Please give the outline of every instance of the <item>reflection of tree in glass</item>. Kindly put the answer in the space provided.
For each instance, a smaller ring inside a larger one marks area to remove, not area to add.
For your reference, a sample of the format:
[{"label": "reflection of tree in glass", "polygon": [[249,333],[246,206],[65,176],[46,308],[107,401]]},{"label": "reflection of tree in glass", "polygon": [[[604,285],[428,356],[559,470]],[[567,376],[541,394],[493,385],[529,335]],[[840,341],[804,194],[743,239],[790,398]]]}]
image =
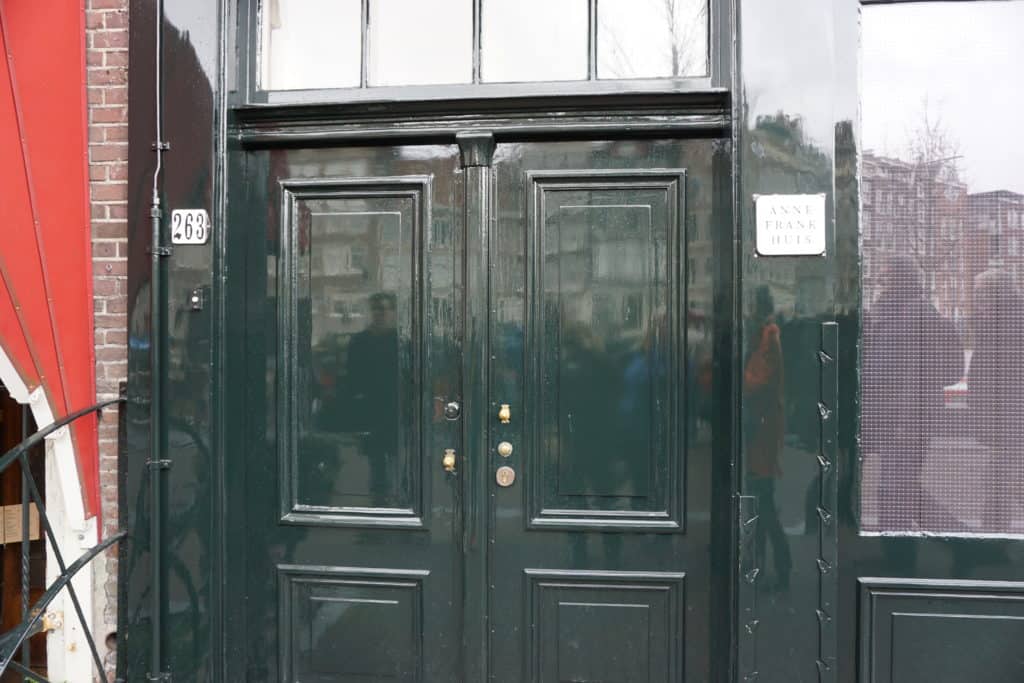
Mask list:
[{"label": "reflection of tree in glass", "polygon": [[906,133],[905,151],[899,156],[881,156],[866,150],[863,160],[864,202],[863,219],[865,242],[866,301],[869,307],[879,292],[878,278],[874,275],[881,266],[880,255],[908,255],[923,273],[926,292],[942,313],[960,322],[966,310],[964,272],[964,235],[969,216],[967,183],[961,177],[959,143],[945,125],[940,114],[934,111],[925,96],[916,126]]},{"label": "reflection of tree in glass", "polygon": [[907,133],[907,151],[910,159],[921,165],[942,162],[945,178],[955,181],[959,180],[960,172],[957,162],[961,157],[960,143],[945,126],[941,113],[932,113],[928,96],[926,94],[922,99],[919,125]]},{"label": "reflection of tree in glass", "polygon": [[[626,7],[631,20],[623,22],[620,17],[600,11],[600,74],[601,78],[682,77],[706,74],[707,58],[708,7],[704,0],[631,0]],[[660,49],[658,62],[640,63],[637,40],[641,37],[646,42],[655,42]],[[649,26],[661,26],[663,31],[659,37],[645,30]],[[632,35],[626,35],[626,27],[635,29]]]}]

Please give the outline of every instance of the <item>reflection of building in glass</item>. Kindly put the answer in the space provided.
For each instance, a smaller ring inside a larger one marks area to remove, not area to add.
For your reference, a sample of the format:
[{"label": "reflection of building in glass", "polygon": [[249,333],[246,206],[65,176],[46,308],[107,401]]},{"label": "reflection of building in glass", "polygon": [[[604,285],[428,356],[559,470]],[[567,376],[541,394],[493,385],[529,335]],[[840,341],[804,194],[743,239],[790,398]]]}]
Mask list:
[{"label": "reflection of building in glass", "polygon": [[877,297],[882,286],[881,269],[885,268],[885,257],[898,254],[910,256],[923,273],[926,294],[941,314],[960,322],[967,314],[969,303],[968,284],[970,277],[965,268],[965,252],[969,245],[964,239],[967,226],[967,185],[959,179],[955,159],[941,159],[930,162],[910,162],[866,152],[862,159],[862,215],[864,301],[867,308]]},{"label": "reflection of building in glass", "polygon": [[[758,176],[759,187],[770,187],[773,193],[788,194],[802,194],[832,172],[832,161],[823,149],[807,136],[801,119],[780,111],[775,114],[758,116],[751,134],[754,153],[759,157]],[[769,270],[758,268],[752,251],[744,254],[744,274],[770,286],[779,319],[799,318],[814,310],[816,302],[827,286],[826,282],[831,266],[823,259],[778,259]],[[747,301],[748,315],[752,312],[753,301]]]},{"label": "reflection of building in glass", "polygon": [[986,269],[997,267],[1010,271],[1019,288],[1024,274],[1024,195],[1006,190],[969,194],[966,183],[959,179],[954,158],[922,163],[911,162],[867,152],[862,157],[862,203],[861,224],[863,251],[864,301],[867,308],[876,299],[882,285],[881,272],[887,256],[901,254],[910,256],[922,271],[926,292],[941,313],[960,323],[970,315],[971,287],[975,277]]},{"label": "reflection of building in glass", "polygon": [[[1016,444],[1020,410],[1018,368],[1021,327],[1020,291],[1024,272],[1024,195],[1006,190],[972,193],[958,172],[958,156],[918,162],[866,153],[862,156],[862,273],[865,329],[862,389],[864,463],[862,525],[868,531],[1020,532],[1024,521],[1018,513],[1023,473],[1008,443]],[[893,287],[915,282],[923,286],[919,297],[909,297],[904,305],[892,307]],[[935,331],[944,319],[955,325],[958,339],[940,342]],[[950,362],[941,360],[956,348],[958,372],[943,372]],[[895,419],[905,413],[917,416],[917,423],[896,426]],[[891,447],[909,432],[917,434],[915,443]],[[905,263],[904,274],[894,280],[894,264]],[[884,365],[902,352],[909,362]],[[910,365],[912,372],[901,374],[900,367]],[[917,350],[907,357],[906,344]]]},{"label": "reflection of building in glass", "polygon": [[1012,274],[1016,286],[1019,290],[1022,284],[1024,255],[1024,195],[1006,190],[970,194],[967,199],[970,233],[966,247],[968,258],[967,270],[971,278],[989,268],[1000,268]]}]

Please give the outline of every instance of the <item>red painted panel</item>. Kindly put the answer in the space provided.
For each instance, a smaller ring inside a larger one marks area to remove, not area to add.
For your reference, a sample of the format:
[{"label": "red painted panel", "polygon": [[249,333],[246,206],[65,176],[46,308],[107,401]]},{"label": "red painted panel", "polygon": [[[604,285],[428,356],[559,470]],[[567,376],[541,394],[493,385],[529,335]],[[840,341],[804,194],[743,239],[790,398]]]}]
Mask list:
[{"label": "red painted panel", "polygon": [[[16,106],[8,59],[0,59],[0,187],[4,188],[4,201],[0,202],[0,225],[5,226],[0,258],[0,268],[16,314],[16,321],[32,354],[37,373],[49,397],[56,414],[64,414],[63,391],[60,383],[56,350],[53,343],[45,293],[42,288],[42,265],[35,238],[34,220]],[[5,5],[0,5],[0,49],[4,55],[9,55],[6,39],[10,32],[2,22]]]},{"label": "red painted panel", "polygon": [[[88,194],[84,46],[84,12],[81,0],[59,0],[47,3],[0,0],[0,18],[3,46],[9,60],[0,73],[0,87],[6,90],[0,105],[0,171],[5,185],[15,189],[14,214],[4,221],[14,239],[4,241],[0,256],[10,273],[9,292],[22,311],[22,324],[55,415],[59,416],[94,403],[95,395],[91,249]],[[87,515],[98,511],[97,429],[94,417],[76,421],[73,432]]]},{"label": "red painted panel", "polygon": [[0,271],[0,348],[10,360],[29,391],[33,391],[39,384],[39,378],[35,363],[27,343],[11,297],[5,283],[5,279]]}]

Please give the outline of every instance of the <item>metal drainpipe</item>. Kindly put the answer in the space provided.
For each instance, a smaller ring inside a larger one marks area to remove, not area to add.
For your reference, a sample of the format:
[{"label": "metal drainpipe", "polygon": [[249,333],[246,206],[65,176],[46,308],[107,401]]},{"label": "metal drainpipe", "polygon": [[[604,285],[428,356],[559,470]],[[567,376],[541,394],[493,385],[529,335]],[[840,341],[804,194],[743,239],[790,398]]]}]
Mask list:
[{"label": "metal drainpipe", "polygon": [[155,142],[153,146],[156,156],[152,185],[151,224],[151,265],[150,338],[151,386],[150,409],[150,459],[148,463],[152,507],[150,520],[151,530],[150,536],[152,567],[152,631],[151,670],[147,677],[150,681],[170,681],[171,675],[163,670],[163,543],[162,538],[163,516],[163,471],[171,464],[163,456],[163,404],[162,400],[163,384],[163,300],[162,283],[163,269],[161,260],[171,252],[162,244],[161,229],[163,212],[160,194],[160,181],[163,153],[170,146],[163,140],[162,113],[162,40],[163,0],[157,0],[155,26]]},{"label": "metal drainpipe", "polygon": [[[30,541],[29,537],[30,511],[29,507],[31,500],[29,495],[28,478],[29,474],[26,470],[27,458],[19,464],[21,476],[21,517],[22,527],[21,550],[21,614],[23,619],[29,614],[30,598]],[[21,412],[21,439],[25,439],[29,433],[29,405],[23,405]],[[21,655],[22,665],[28,669],[31,665],[30,641],[26,639],[21,649]]]}]

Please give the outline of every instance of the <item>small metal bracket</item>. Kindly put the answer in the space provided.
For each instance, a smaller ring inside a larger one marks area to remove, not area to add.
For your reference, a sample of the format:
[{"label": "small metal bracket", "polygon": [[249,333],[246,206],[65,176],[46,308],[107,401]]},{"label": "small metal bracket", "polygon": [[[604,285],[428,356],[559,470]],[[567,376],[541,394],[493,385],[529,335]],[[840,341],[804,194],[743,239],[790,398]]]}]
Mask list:
[{"label": "small metal bracket", "polygon": [[146,676],[147,681],[158,683],[171,683],[172,678],[170,672],[161,672],[155,675],[151,673],[147,673]]},{"label": "small metal bracket", "polygon": [[59,611],[46,612],[42,619],[42,630],[45,632],[55,631],[63,628],[64,623],[63,616],[63,612]]},{"label": "small metal bracket", "polygon": [[196,311],[202,311],[204,307],[204,297],[202,287],[197,287],[190,292],[189,299],[191,310]]},{"label": "small metal bracket", "polygon": [[155,151],[169,151],[171,147],[169,142],[165,141],[159,141],[151,143],[151,149]]},{"label": "small metal bracket", "polygon": [[160,460],[147,460],[145,465],[149,468],[168,469],[171,467],[172,461],[168,459],[164,459]]}]

